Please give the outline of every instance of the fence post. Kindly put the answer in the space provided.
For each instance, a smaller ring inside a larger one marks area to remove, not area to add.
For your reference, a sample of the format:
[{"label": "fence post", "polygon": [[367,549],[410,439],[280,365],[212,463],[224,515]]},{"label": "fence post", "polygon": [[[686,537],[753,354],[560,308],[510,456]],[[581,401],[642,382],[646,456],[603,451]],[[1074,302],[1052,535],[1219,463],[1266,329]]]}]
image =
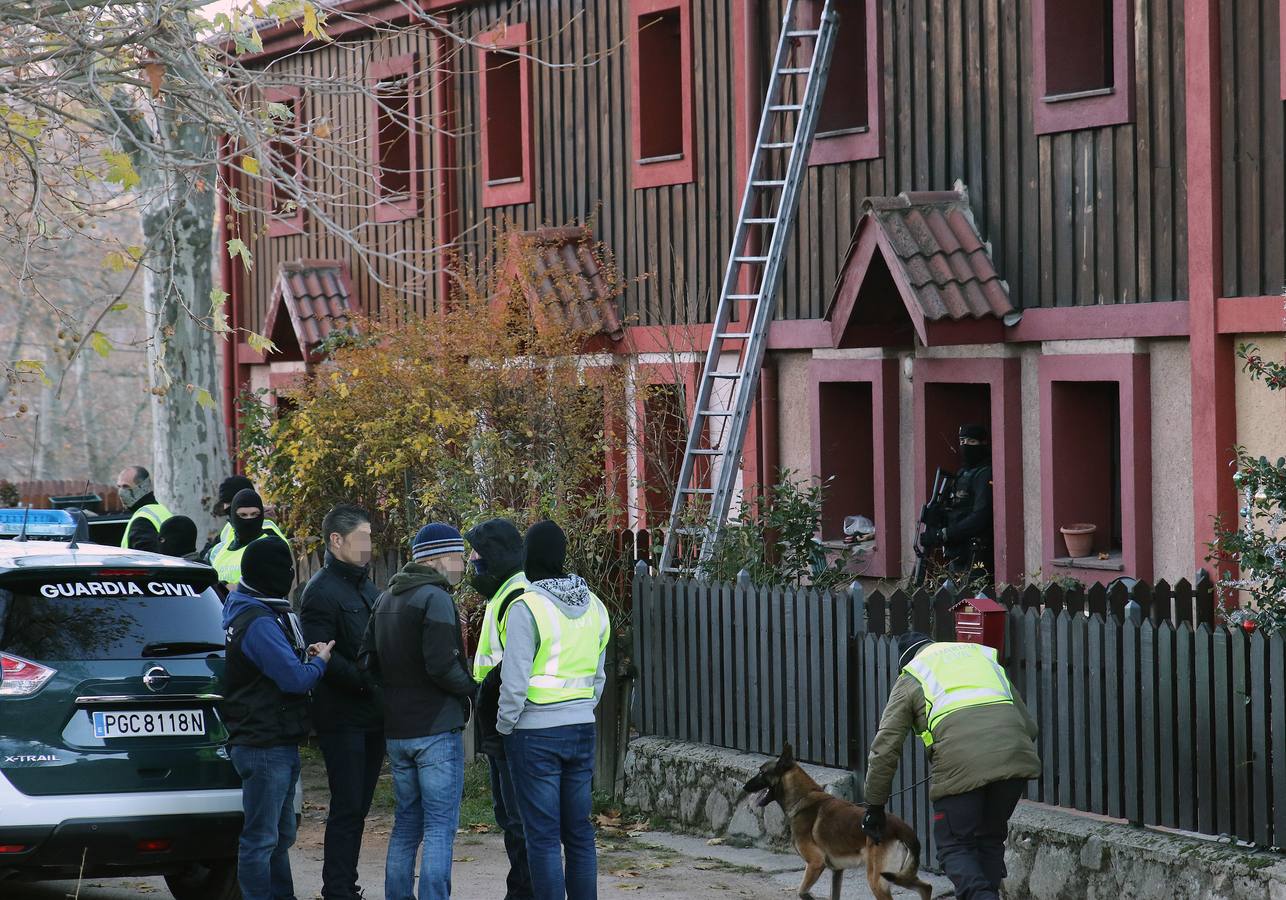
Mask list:
[{"label": "fence post", "polygon": [[859,582],[855,581],[848,588],[849,607],[851,620],[850,630],[852,635],[860,635],[866,633],[867,629],[865,590]]},{"label": "fence post", "polygon": [[645,623],[650,620],[644,614],[644,590],[650,571],[646,561],[640,560],[634,565],[634,574],[632,586],[633,604],[631,625],[633,650],[632,669],[636,676],[633,680],[634,685],[627,715],[633,722],[635,729],[641,734],[645,734],[644,725],[651,724],[650,720],[645,723],[643,706],[653,700],[646,688],[646,680],[643,676],[644,656],[644,639]]}]

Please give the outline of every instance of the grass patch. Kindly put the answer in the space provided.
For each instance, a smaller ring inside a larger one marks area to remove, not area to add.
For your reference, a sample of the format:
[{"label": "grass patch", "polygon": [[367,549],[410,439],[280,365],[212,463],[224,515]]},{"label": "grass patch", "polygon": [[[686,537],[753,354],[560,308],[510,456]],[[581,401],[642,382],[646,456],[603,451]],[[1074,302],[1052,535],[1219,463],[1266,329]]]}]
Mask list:
[{"label": "grass patch", "polygon": [[[465,768],[463,794],[460,816],[461,828],[466,830],[472,825],[480,824],[495,827],[490,786],[490,776],[488,763],[484,757],[479,757],[467,763]],[[387,771],[379,778],[371,810],[392,814],[396,805],[392,776]]]}]

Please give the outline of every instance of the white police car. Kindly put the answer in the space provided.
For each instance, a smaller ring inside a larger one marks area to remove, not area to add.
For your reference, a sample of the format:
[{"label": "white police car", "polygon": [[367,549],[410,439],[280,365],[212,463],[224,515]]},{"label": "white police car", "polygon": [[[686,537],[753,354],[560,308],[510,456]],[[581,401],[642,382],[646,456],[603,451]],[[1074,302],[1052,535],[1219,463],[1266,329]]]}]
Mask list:
[{"label": "white police car", "polygon": [[176,900],[235,900],[238,896],[235,859],[242,815],[240,783],[228,757],[218,705],[225,643],[214,572],[207,566],[150,553],[74,542],[77,518],[60,510],[0,510],[0,897],[5,879],[163,875]]}]

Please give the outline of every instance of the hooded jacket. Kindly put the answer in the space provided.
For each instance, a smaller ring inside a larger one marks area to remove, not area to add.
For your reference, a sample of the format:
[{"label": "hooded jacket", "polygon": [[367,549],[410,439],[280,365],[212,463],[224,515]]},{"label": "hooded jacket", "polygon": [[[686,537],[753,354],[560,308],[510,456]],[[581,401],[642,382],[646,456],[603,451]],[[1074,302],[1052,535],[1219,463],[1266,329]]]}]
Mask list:
[{"label": "hooded jacket", "polygon": [[372,679],[360,669],[357,662],[364,635],[379,593],[368,576],[368,567],[344,563],[327,550],[324,566],[313,575],[303,589],[299,608],[305,643],[336,641],[324,678],[314,694],[313,721],[318,732],[379,731],[382,722],[381,701]]},{"label": "hooded jacket", "polygon": [[[502,679],[498,705],[497,730],[504,736],[516,729],[538,729],[594,722],[596,709],[605,683],[605,654],[600,651],[594,685],[594,697],[550,704],[533,704],[527,698],[534,660],[540,643],[536,623],[524,599],[519,597],[508,612]],[[561,578],[543,580],[532,583],[532,589],[540,591],[553,600],[562,614],[572,619],[583,617],[598,600],[579,576],[569,575]],[[599,643],[604,643],[610,628],[605,614]]]},{"label": "hooded jacket", "polygon": [[[492,603],[512,602],[520,594],[518,590],[510,591],[508,597],[499,596],[500,588],[511,578],[522,571],[525,560],[525,549],[521,536],[510,522],[506,528],[500,521],[493,519],[482,523],[469,531],[464,536],[473,549],[486,564],[486,583],[482,584],[475,578],[474,587]],[[500,664],[492,670],[477,690],[476,701],[477,743],[479,749],[490,756],[502,759],[505,755],[502,737],[496,729],[501,683],[504,666],[503,657]]]},{"label": "hooded jacket", "polygon": [[304,660],[304,645],[291,620],[288,602],[269,600],[236,588],[229,595],[224,606],[222,622],[226,636],[226,658],[220,710],[232,744],[266,747],[295,744],[304,739],[309,732],[308,694],[325,673],[326,665],[318,656]]},{"label": "hooded jacket", "polygon": [[379,598],[367,626],[360,653],[361,665],[382,686],[384,731],[386,738],[397,739],[424,737],[463,728],[467,720],[469,700],[476,686],[467,668],[458,615],[446,577],[431,567],[410,561],[390,581],[389,587]]}]

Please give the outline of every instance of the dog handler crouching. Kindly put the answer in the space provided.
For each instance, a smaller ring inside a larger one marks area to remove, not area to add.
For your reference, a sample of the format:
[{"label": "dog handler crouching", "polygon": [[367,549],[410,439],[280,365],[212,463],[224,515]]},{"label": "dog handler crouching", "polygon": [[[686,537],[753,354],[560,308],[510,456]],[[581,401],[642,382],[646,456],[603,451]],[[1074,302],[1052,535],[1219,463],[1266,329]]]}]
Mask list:
[{"label": "dog handler crouching", "polygon": [[861,827],[877,843],[882,839],[886,820],[884,809],[907,732],[913,728],[924,742],[931,767],[934,832],[939,858],[960,900],[998,900],[1000,885],[1007,873],[1003,858],[1009,818],[1025,790],[1025,782],[1040,775],[1040,762],[1033,742],[1039,729],[990,648],[968,643],[936,642],[923,633],[910,632],[899,638],[900,678],[895,682],[868,757],[865,791],[867,810]]}]

